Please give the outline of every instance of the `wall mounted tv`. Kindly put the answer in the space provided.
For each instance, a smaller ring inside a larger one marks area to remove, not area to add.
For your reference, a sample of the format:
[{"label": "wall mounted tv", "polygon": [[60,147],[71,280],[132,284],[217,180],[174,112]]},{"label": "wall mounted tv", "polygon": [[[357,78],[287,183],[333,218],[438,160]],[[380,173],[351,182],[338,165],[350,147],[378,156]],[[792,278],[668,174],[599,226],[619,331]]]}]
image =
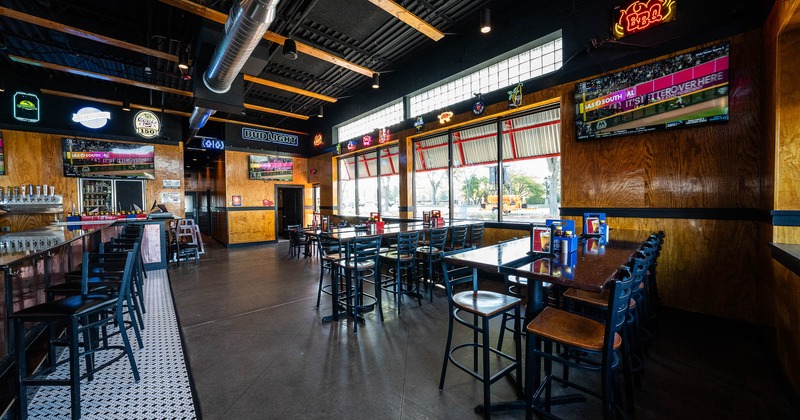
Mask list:
[{"label": "wall mounted tv", "polygon": [[576,131],[578,140],[600,138],[647,132],[657,130],[729,121],[729,44],[725,43],[672,57],[664,60],[614,73],[576,84]]},{"label": "wall mounted tv", "polygon": [[122,178],[155,179],[154,162],[154,149],[153,145],[67,138],[62,138],[62,144],[64,176],[71,177],[100,178]]},{"label": "wall mounted tv", "polygon": [[292,173],[293,167],[292,159],[273,156],[249,155],[249,179],[255,180],[274,181],[292,181],[293,177]]}]

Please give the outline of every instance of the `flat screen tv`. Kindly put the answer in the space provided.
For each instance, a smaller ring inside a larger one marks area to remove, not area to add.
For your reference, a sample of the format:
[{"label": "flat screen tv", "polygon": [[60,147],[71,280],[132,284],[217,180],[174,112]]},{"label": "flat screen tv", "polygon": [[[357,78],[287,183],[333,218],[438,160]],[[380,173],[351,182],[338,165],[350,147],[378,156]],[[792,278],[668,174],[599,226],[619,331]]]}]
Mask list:
[{"label": "flat screen tv", "polygon": [[578,140],[601,138],[666,129],[729,121],[729,43],[723,43],[656,62],[610,74],[576,84],[575,98],[576,104],[576,131]]},{"label": "flat screen tv", "polygon": [[273,156],[249,155],[249,179],[255,180],[276,181],[293,181],[292,171],[293,169],[292,159]]},{"label": "flat screen tv", "polygon": [[120,178],[155,179],[154,162],[154,149],[153,145],[67,138],[63,138],[62,143],[64,176],[71,177],[98,178]]}]

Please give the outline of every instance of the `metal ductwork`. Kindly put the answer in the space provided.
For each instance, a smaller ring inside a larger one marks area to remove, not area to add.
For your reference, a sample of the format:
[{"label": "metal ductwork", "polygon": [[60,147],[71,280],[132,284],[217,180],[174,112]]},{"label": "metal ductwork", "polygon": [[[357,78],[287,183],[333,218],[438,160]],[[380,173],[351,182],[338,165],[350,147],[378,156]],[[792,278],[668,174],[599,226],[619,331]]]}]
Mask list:
[{"label": "metal ductwork", "polygon": [[[233,6],[226,22],[223,37],[215,49],[208,67],[202,76],[202,81],[209,90],[218,94],[226,93],[259,42],[274,19],[279,0],[242,0]],[[189,138],[194,137],[198,130],[204,126],[208,119],[217,110],[196,106],[189,120]]]}]

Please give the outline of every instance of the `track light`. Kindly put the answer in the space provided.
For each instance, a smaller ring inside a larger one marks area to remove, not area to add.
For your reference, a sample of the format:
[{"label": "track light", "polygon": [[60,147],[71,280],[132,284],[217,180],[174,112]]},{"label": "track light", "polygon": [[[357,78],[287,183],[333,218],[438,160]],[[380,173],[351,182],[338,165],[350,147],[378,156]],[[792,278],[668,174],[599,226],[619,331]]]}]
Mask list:
[{"label": "track light", "polygon": [[319,118],[323,118],[324,114],[323,106],[321,105],[320,104],[317,116]]},{"label": "track light", "polygon": [[289,60],[297,60],[298,56],[296,45],[296,43],[292,38],[288,38],[284,41],[282,52],[283,56]]},{"label": "track light", "polygon": [[491,27],[491,23],[490,8],[484,8],[481,13],[481,21],[480,32],[485,34],[490,32],[492,28]]},{"label": "track light", "polygon": [[131,111],[130,101],[128,92],[129,91],[125,90],[122,107],[123,112],[124,111]]},{"label": "track light", "polygon": [[372,84],[372,88],[374,89],[378,89],[380,86],[380,78],[379,73],[373,73],[372,80],[373,78]]},{"label": "track light", "polygon": [[178,67],[181,71],[183,75],[184,72],[188,72],[189,66],[189,46],[185,44],[181,44],[179,48],[178,53]]}]

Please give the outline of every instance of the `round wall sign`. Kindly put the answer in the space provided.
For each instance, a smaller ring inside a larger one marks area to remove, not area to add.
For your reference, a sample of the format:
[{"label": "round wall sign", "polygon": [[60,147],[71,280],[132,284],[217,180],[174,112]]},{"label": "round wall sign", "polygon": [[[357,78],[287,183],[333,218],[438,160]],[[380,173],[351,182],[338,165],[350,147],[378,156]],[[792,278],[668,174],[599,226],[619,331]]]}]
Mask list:
[{"label": "round wall sign", "polygon": [[104,127],[111,117],[110,112],[104,111],[91,107],[85,107],[80,109],[77,113],[73,114],[72,121],[76,122],[88,128],[96,129]]},{"label": "round wall sign", "polygon": [[160,122],[157,116],[153,112],[146,110],[142,110],[137,113],[134,118],[134,128],[137,134],[144,138],[150,139],[156,137],[160,131]]}]

